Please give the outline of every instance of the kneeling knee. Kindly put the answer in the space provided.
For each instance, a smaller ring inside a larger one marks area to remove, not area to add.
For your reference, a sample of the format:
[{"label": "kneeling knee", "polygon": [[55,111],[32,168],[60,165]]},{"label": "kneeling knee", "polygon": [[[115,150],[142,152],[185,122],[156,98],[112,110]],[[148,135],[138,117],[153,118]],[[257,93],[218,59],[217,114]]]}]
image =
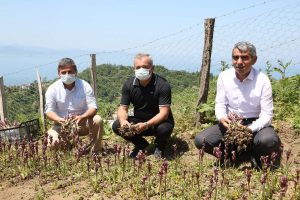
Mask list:
[{"label": "kneeling knee", "polygon": [[119,132],[120,124],[118,120],[117,120],[113,122],[112,127],[113,132],[117,134],[118,136],[119,134]]},{"label": "kneeling knee", "polygon": [[93,118],[93,122],[96,124],[101,125],[103,125],[103,120],[99,115],[95,115]]},{"label": "kneeling knee", "polygon": [[196,147],[199,149],[203,147],[204,139],[203,135],[199,133],[198,133],[195,138],[194,142]]},{"label": "kneeling knee", "polygon": [[280,141],[278,137],[264,136],[262,137],[257,141],[255,145],[257,145],[261,147],[266,148],[272,149],[280,146]]}]

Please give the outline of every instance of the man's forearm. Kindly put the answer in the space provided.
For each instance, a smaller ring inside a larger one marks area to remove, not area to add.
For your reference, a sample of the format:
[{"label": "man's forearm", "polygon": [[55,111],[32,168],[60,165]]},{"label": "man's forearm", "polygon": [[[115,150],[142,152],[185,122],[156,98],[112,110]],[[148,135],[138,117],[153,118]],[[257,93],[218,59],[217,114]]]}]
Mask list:
[{"label": "man's forearm", "polygon": [[123,122],[127,121],[128,119],[128,107],[122,106],[121,105],[118,109],[117,116],[120,123],[123,124]]},{"label": "man's forearm", "polygon": [[52,121],[59,123],[61,119],[61,117],[60,117],[54,112],[51,111],[46,113],[47,118],[51,120]]},{"label": "man's forearm", "polygon": [[253,121],[253,123],[248,127],[253,131],[251,132],[256,132],[260,130],[265,127],[270,126],[272,121],[272,116],[264,115],[260,116],[257,120]]},{"label": "man's forearm", "polygon": [[86,112],[81,115],[83,118],[90,118],[94,116],[97,112],[98,111],[94,108],[89,108]]},{"label": "man's forearm", "polygon": [[169,114],[170,112],[170,108],[168,107],[163,107],[165,108],[160,108],[160,112],[154,116],[154,117],[147,121],[147,123],[149,127],[154,126],[161,123],[162,122],[168,119]]},{"label": "man's forearm", "polygon": [[222,102],[216,102],[215,107],[215,115],[218,121],[222,120],[220,119],[226,117],[227,117],[226,109],[226,105]]}]

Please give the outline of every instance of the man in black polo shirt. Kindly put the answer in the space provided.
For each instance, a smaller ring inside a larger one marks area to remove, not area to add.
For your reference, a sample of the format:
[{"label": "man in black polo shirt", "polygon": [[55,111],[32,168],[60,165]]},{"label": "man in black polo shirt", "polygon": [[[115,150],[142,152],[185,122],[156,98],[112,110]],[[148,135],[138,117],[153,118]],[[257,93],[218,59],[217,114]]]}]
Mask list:
[{"label": "man in black polo shirt", "polygon": [[[169,83],[163,78],[158,75],[153,73],[154,68],[152,59],[149,54],[136,54],[134,61],[134,66],[135,76],[128,79],[123,85],[122,92],[121,102],[117,112],[118,119],[114,122],[112,127],[114,132],[119,135],[119,128],[127,124],[129,127],[133,123],[139,133],[131,137],[121,136],[125,139],[133,143],[135,146],[129,157],[135,158],[139,151],[140,150],[144,150],[149,144],[143,136],[155,136],[155,142],[156,148],[154,154],[160,157],[165,148],[166,141],[171,135],[174,125],[174,121],[170,106],[171,104],[171,89]],[[131,102],[134,108],[134,116],[128,116],[128,109]]]}]

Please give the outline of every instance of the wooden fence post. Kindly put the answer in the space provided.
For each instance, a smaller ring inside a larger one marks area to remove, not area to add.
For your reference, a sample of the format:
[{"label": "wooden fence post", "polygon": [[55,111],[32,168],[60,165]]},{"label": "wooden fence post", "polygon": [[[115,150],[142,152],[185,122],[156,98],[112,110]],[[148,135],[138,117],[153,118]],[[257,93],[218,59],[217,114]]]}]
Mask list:
[{"label": "wooden fence post", "polygon": [[4,120],[6,117],[6,109],[5,105],[4,90],[4,85],[3,76],[0,76],[0,120],[3,121],[4,121]]},{"label": "wooden fence post", "polygon": [[207,102],[208,93],[209,87],[210,67],[211,61],[211,57],[213,41],[213,36],[215,19],[213,18],[208,18],[210,19],[205,19],[205,25],[204,23],[205,29],[205,35],[203,53],[202,60],[202,64],[200,72],[200,78],[199,95],[197,103],[196,112],[196,117],[194,125],[197,126],[201,124],[201,113],[199,113],[198,109],[200,105]]},{"label": "wooden fence post", "polygon": [[96,100],[97,98],[97,90],[96,86],[97,88],[96,83],[96,54],[90,54],[91,58],[91,83]]},{"label": "wooden fence post", "polygon": [[37,79],[38,87],[39,95],[39,99],[40,105],[39,103],[40,112],[41,120],[43,128],[45,129],[45,125],[44,110],[44,103],[43,94],[42,87],[41,78],[39,74],[38,67],[36,70]]}]

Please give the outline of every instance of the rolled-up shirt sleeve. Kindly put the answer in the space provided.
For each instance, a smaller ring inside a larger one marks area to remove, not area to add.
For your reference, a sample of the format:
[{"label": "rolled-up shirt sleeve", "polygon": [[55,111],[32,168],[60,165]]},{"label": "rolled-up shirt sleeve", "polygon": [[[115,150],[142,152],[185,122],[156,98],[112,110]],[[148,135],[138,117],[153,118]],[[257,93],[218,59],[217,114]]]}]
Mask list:
[{"label": "rolled-up shirt sleeve", "polygon": [[270,81],[269,80],[265,82],[263,86],[262,91],[260,103],[261,107],[261,111],[259,115],[259,118],[252,123],[249,127],[252,131],[252,132],[256,132],[267,126],[271,125],[273,114],[273,104],[272,89]]},{"label": "rolled-up shirt sleeve", "polygon": [[122,88],[121,100],[120,105],[127,107],[130,105],[130,95],[129,88],[128,88],[126,83],[125,83]]},{"label": "rolled-up shirt sleeve", "polygon": [[171,104],[171,89],[170,85],[166,82],[161,88],[159,94],[159,106],[161,107],[166,106],[170,106]]},{"label": "rolled-up shirt sleeve", "polygon": [[218,78],[217,83],[217,92],[215,100],[215,114],[218,121],[223,117],[226,117],[227,115],[227,110],[228,100],[226,96],[223,79],[222,77],[222,73],[221,73]]},{"label": "rolled-up shirt sleeve", "polygon": [[52,112],[56,112],[57,107],[56,104],[55,94],[52,87],[51,87],[46,91],[45,96],[45,102],[46,100],[45,107],[45,113]]},{"label": "rolled-up shirt sleeve", "polygon": [[96,99],[93,91],[92,88],[89,84],[85,84],[85,91],[86,99],[87,107],[89,108],[93,108],[98,109]]}]

